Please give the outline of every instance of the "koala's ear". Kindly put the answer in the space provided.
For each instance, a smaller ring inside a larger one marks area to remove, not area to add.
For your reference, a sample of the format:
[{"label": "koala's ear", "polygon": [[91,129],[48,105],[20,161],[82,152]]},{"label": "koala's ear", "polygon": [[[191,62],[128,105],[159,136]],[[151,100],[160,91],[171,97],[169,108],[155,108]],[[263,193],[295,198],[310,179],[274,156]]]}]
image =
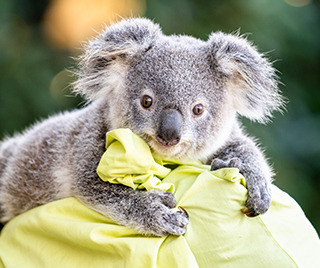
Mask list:
[{"label": "koala's ear", "polygon": [[278,83],[274,68],[271,65],[247,40],[236,35],[226,34],[219,32],[210,35],[208,42],[210,48],[209,59],[211,65],[213,69],[220,72],[225,80],[225,84],[233,106],[239,114],[248,118],[262,123],[267,121],[271,116],[272,111],[279,110],[283,106],[283,101],[278,88]]},{"label": "koala's ear", "polygon": [[150,48],[157,38],[162,33],[160,27],[147,19],[137,18],[135,19],[125,19],[117,23],[110,25],[93,40],[89,41],[84,48],[84,52],[79,58],[79,71],[77,72],[78,78],[74,85],[74,91],[86,97],[88,102],[106,95],[112,90],[122,86],[127,72],[126,71],[131,61],[140,54],[145,52]]}]

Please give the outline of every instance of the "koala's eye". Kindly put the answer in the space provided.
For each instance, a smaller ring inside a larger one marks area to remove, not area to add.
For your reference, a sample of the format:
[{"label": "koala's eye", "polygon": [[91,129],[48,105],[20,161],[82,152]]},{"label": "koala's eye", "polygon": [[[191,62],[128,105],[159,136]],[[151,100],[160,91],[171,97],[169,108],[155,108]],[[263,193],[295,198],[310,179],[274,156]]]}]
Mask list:
[{"label": "koala's eye", "polygon": [[204,110],[204,108],[202,104],[198,104],[194,106],[192,111],[194,115],[198,115],[197,116],[202,114]]},{"label": "koala's eye", "polygon": [[153,100],[150,96],[146,95],[144,95],[141,100],[141,104],[143,107],[147,109],[147,108],[151,107],[152,103],[153,105]]}]

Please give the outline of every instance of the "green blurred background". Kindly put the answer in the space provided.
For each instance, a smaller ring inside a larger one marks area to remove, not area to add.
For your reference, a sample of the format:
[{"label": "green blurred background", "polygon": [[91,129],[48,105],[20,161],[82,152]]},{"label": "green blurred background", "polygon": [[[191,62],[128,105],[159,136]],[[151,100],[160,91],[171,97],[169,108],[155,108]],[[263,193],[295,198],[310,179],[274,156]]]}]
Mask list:
[{"label": "green blurred background", "polygon": [[[249,33],[248,37],[258,48],[260,52],[269,52],[268,56],[278,70],[282,82],[281,89],[289,101],[284,116],[277,112],[272,124],[262,125],[243,120],[248,132],[258,138],[276,172],[275,184],[295,198],[301,206],[319,234],[320,230],[320,89],[320,1],[310,0],[152,0],[117,0],[113,1],[103,0],[51,0],[0,0],[0,138],[22,130],[32,123],[62,110],[81,107],[82,100],[72,95],[68,86],[73,79],[66,70],[75,65],[73,58],[78,55],[80,49],[72,49],[81,46],[80,39],[85,40],[104,23],[109,23],[109,19],[120,19],[116,14],[123,16],[138,15],[150,18],[160,24],[165,34],[188,34],[206,40],[210,32],[220,30],[231,33],[239,29],[241,33]],[[88,8],[88,3],[97,5],[96,9]],[[97,21],[85,21],[90,17]],[[94,14],[103,10],[103,14]],[[85,37],[80,35],[86,31]]]}]

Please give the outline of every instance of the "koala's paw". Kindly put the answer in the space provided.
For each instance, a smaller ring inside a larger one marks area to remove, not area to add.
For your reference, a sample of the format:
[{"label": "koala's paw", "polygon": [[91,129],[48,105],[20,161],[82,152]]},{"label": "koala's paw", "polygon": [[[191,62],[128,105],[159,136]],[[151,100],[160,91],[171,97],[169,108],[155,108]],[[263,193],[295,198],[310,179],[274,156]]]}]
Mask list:
[{"label": "koala's paw", "polygon": [[239,158],[238,158],[235,157],[228,160],[224,160],[217,158],[213,159],[211,163],[211,171],[217,170],[223,168],[236,168],[241,169],[241,162]]},{"label": "koala's paw", "polygon": [[183,208],[179,208],[181,211],[175,212],[169,209],[176,207],[176,201],[172,193],[158,190],[151,190],[146,193],[147,200],[148,206],[143,214],[143,223],[142,232],[148,234],[159,236],[165,236],[169,234],[175,235],[179,236],[185,233],[188,222],[188,215]]},{"label": "koala's paw", "polygon": [[[264,213],[269,209],[271,202],[271,191],[269,187],[265,178],[261,177],[261,174],[258,175],[259,179],[256,179],[257,175],[252,173],[243,171],[243,175],[244,175],[247,181],[248,193],[248,198],[246,202],[246,208],[240,210],[245,214],[250,217],[254,217]],[[217,158],[213,159],[211,165],[211,171],[216,170],[221,168],[234,167],[242,171],[242,164],[240,158],[235,157],[228,160],[224,160]]]},{"label": "koala's paw", "polygon": [[242,209],[241,211],[245,214],[250,217],[254,217],[264,213],[269,209],[271,202],[271,191],[268,186],[256,187],[258,186],[252,187],[251,188],[248,184],[248,198],[246,202],[246,208]]}]

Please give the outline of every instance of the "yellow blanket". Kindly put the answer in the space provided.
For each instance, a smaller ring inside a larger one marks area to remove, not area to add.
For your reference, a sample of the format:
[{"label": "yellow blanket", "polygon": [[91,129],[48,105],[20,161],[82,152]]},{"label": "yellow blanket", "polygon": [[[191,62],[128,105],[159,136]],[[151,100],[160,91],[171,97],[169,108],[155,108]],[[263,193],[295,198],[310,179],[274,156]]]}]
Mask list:
[{"label": "yellow blanket", "polygon": [[115,267],[134,267],[144,268],[161,267],[165,268],[172,267],[192,268],[201,267],[258,267],[275,268],[306,267],[304,268],[320,267],[320,243],[317,233],[307,219],[297,203],[289,196],[272,185],[273,198],[270,210],[264,215],[250,219],[239,211],[244,206],[247,195],[244,179],[237,169],[223,169],[211,172],[210,167],[196,162],[185,164],[155,160],[145,142],[127,129],[118,129],[107,134],[107,150],[102,158],[97,171],[101,179],[115,183],[121,183],[136,189],[147,189],[155,188],[174,192],[179,205],[188,212],[190,221],[184,236],[148,237],[139,234],[134,230],[118,225],[102,215],[88,208],[73,198],[64,199],[33,209],[11,220],[3,229],[0,238],[0,267],[21,267],[25,268],[66,267]]}]

